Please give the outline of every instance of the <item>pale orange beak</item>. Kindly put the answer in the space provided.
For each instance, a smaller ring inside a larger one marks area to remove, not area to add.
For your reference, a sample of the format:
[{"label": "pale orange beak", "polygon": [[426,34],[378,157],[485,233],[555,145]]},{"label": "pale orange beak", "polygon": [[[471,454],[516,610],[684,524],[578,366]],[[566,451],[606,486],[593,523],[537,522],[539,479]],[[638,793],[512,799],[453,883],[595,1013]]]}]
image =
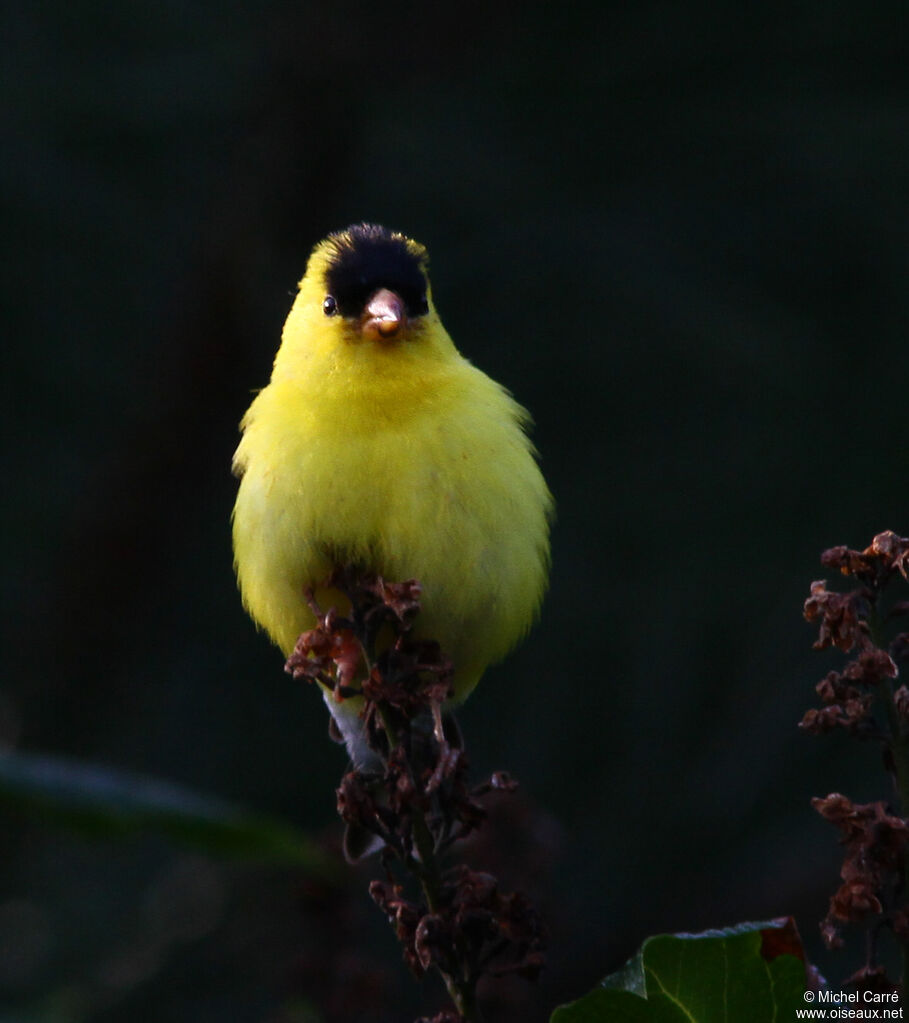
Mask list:
[{"label": "pale orange beak", "polygon": [[406,311],[403,300],[395,292],[383,287],[374,293],[365,307],[361,323],[361,332],[364,338],[369,341],[390,342],[403,332],[407,322]]}]

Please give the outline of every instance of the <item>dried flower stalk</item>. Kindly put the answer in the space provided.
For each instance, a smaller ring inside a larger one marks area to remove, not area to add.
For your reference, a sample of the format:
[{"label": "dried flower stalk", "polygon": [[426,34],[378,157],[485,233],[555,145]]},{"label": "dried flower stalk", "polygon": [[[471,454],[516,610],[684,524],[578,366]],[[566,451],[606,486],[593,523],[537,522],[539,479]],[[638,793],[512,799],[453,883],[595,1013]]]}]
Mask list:
[{"label": "dried flower stalk", "polygon": [[826,580],[814,581],[804,608],[805,619],[820,626],[815,649],[836,648],[852,657],[841,671],[832,671],[815,687],[823,706],[808,710],[799,726],[813,735],[841,729],[858,738],[874,740],[882,747],[885,764],[894,781],[895,806],[884,800],[859,805],[837,792],[811,801],[816,810],[840,829],[845,852],[840,887],[832,898],[820,932],[830,948],[842,946],[844,924],[860,924],[868,928],[867,963],[847,981],[856,988],[879,991],[896,988],[877,960],[877,937],[886,928],[898,939],[903,951],[903,984],[909,979],[909,753],[909,689],[900,682],[900,669],[909,659],[909,632],[897,630],[893,625],[909,612],[909,600],[893,598],[894,590],[906,581],[909,568],[909,540],[889,531],[878,534],[864,551],[839,546],[823,552],[821,563],[855,580],[855,588],[846,592],[828,590]]},{"label": "dried flower stalk", "polygon": [[530,901],[520,893],[503,893],[494,876],[449,861],[452,847],[481,826],[487,814],[480,799],[491,790],[513,791],[516,782],[501,771],[479,786],[471,786],[461,736],[443,705],[451,695],[452,666],[436,643],[413,639],[410,629],[419,610],[420,590],[418,582],[388,583],[374,575],[347,568],[335,574],[327,584],[344,592],[351,603],[349,616],[322,610],[308,594],[318,625],[301,636],[285,668],[297,678],[318,682],[338,700],[362,699],[363,731],[377,767],[348,770],[337,789],[338,811],[347,826],[345,848],[350,859],[379,848],[385,878],[371,882],[370,895],[389,920],[402,947],[404,960],[417,978],[434,969],[441,975],[455,1008],[435,1016],[432,1023],[481,1020],[476,991],[480,978],[513,972],[534,979],[543,966],[544,930]]}]

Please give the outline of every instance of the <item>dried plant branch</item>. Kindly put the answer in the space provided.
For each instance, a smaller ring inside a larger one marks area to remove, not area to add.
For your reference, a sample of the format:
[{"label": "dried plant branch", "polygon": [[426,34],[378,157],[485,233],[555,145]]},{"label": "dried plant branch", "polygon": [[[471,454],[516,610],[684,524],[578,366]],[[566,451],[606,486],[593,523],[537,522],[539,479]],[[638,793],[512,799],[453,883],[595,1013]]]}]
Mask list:
[{"label": "dried plant branch", "polygon": [[311,593],[308,600],[318,620],[315,628],[303,634],[285,667],[294,677],[317,682],[339,703],[353,699],[361,701],[362,730],[378,767],[348,770],[337,789],[338,811],[348,827],[345,846],[350,859],[380,847],[384,878],[370,883],[370,895],[389,920],[402,946],[405,961],[417,978],[432,970],[439,972],[458,1015],[442,1011],[431,1023],[481,1020],[476,991],[481,977],[515,973],[535,979],[543,965],[544,934],[541,921],[527,898],[519,893],[502,893],[494,876],[449,861],[453,846],[481,826],[487,814],[479,799],[492,790],[512,791],[516,784],[502,771],[479,786],[470,786],[468,763],[459,732],[443,709],[452,692],[452,666],[436,643],[412,638],[411,627],[419,610],[420,586],[415,580],[394,584],[350,567],[336,573],[326,584],[345,593],[351,605],[346,617],[320,608]]},{"label": "dried plant branch", "polygon": [[878,991],[896,989],[877,960],[878,936],[884,928],[893,932],[901,947],[903,959],[902,984],[909,980],[909,736],[909,689],[900,682],[900,666],[909,661],[909,633],[894,625],[909,612],[909,600],[894,598],[894,592],[909,580],[909,539],[884,531],[863,552],[840,546],[823,552],[821,563],[855,580],[855,588],[845,593],[829,590],[825,579],[814,582],[804,608],[805,619],[820,626],[815,649],[833,647],[853,656],[841,671],[832,671],[815,687],[823,707],[807,710],[799,727],[816,735],[840,729],[855,737],[874,740],[882,747],[884,763],[893,779],[896,807],[883,800],[859,805],[838,792],[811,801],[819,813],[840,828],[845,854],[841,874],[842,884],[832,898],[820,930],[827,946],[841,947],[843,924],[862,924],[868,931],[866,964],[847,981],[858,988]]}]

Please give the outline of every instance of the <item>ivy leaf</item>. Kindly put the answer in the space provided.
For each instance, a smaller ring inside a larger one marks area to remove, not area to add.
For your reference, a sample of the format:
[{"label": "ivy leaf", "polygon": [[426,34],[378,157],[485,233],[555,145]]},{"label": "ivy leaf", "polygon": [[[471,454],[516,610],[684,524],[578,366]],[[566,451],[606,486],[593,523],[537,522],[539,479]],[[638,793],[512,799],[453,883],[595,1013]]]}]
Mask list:
[{"label": "ivy leaf", "polygon": [[577,1001],[556,1009],[549,1023],[743,1023],[786,1023],[795,1018],[795,1008],[805,1005],[806,973],[804,955],[797,929],[791,917],[695,934],[658,935],[645,940],[638,954],[619,971],[606,978],[599,987]]},{"label": "ivy leaf", "polygon": [[163,781],[69,759],[16,752],[0,754],[0,802],[9,810],[40,822],[58,824],[92,835],[115,838],[140,833],[156,833],[214,854],[244,857],[297,866],[327,878],[335,872],[332,859],[292,824],[235,806],[229,802]]}]

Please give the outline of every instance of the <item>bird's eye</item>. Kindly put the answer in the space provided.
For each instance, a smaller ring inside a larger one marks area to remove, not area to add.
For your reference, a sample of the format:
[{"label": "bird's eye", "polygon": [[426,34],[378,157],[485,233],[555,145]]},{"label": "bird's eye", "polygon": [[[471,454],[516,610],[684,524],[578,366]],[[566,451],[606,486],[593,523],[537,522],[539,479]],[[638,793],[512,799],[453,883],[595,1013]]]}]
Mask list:
[{"label": "bird's eye", "polygon": [[337,311],[337,302],[333,295],[328,295],[323,302],[323,311],[326,316],[333,316]]}]

